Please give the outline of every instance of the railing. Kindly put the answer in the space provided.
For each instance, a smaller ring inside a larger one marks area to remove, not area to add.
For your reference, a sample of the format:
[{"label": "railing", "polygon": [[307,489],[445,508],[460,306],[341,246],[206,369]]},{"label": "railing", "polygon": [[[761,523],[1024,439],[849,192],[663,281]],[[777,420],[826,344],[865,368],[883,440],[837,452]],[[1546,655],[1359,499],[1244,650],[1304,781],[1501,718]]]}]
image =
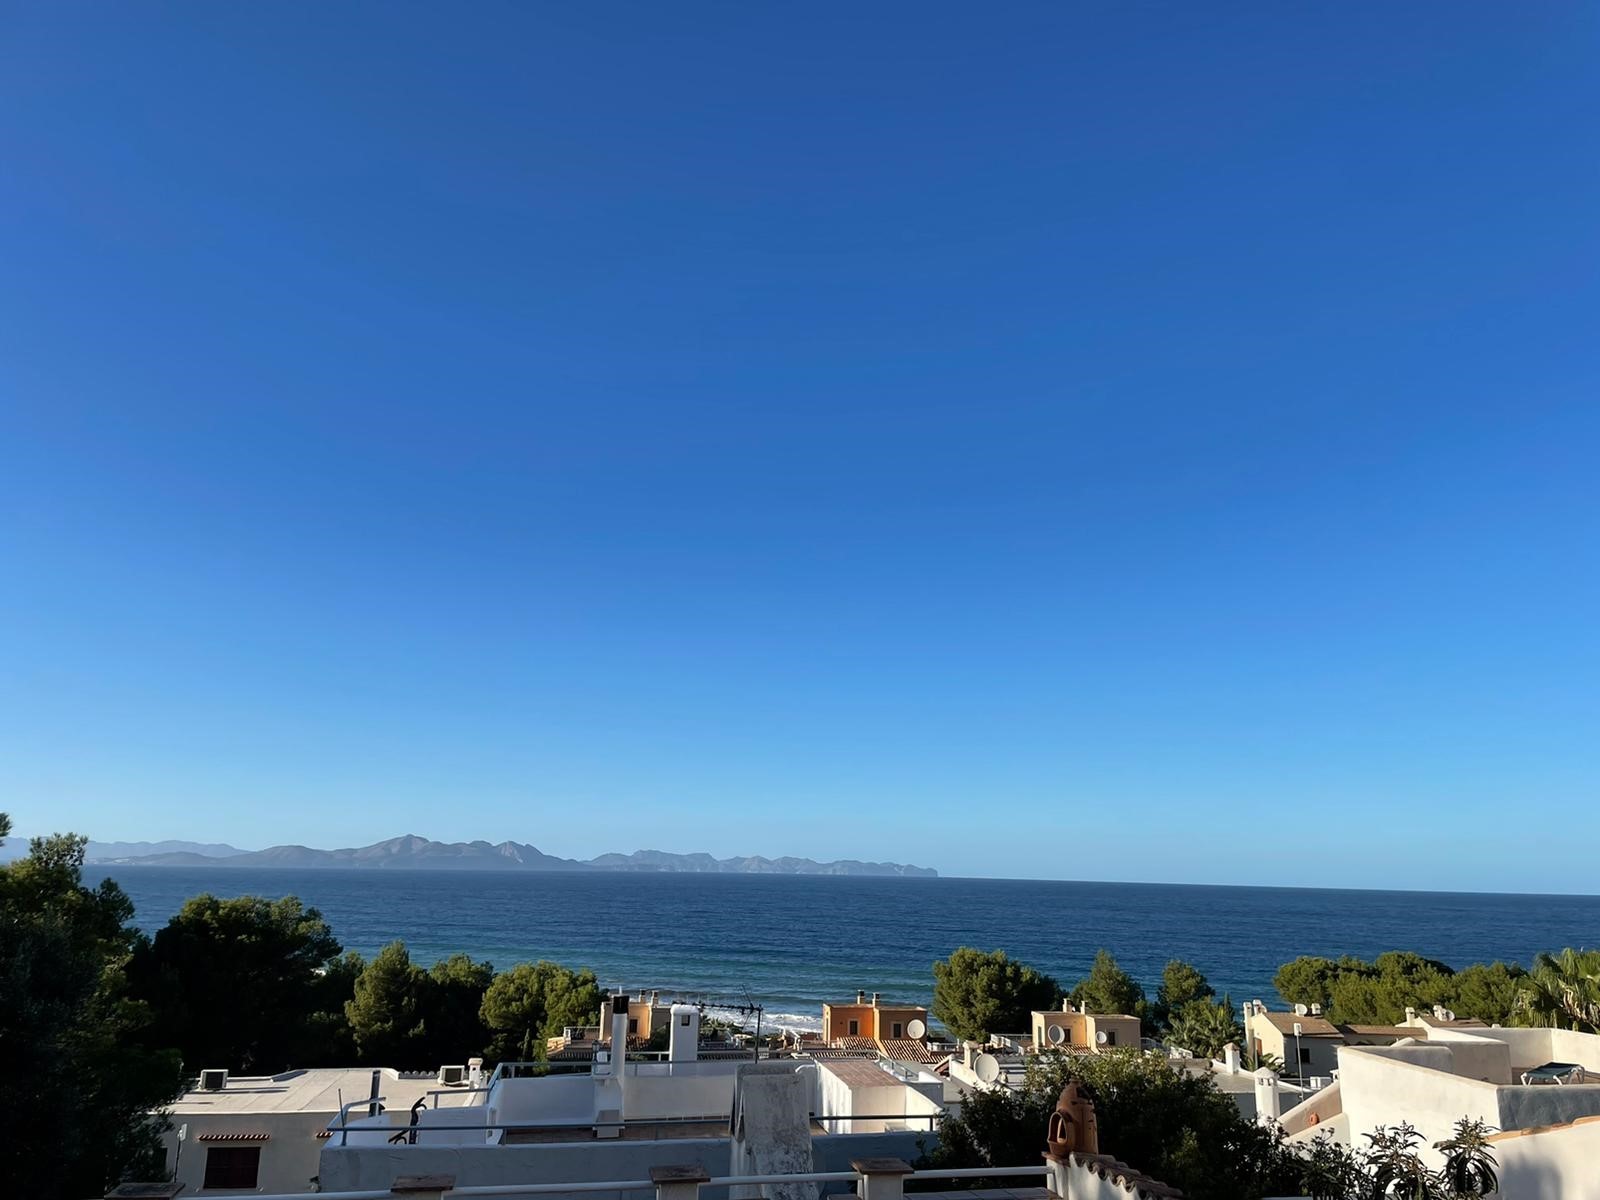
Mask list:
[{"label": "railing", "polygon": [[[381,1104],[387,1098],[380,1095],[351,1101],[342,1105],[338,1113],[338,1124],[328,1126],[340,1134],[339,1146],[348,1146],[348,1134],[352,1129],[359,1134],[372,1133],[423,1133],[511,1131],[531,1131],[543,1129],[621,1129],[628,1125],[640,1126],[727,1123],[727,1112],[675,1117],[647,1118],[636,1117],[631,1122],[623,1120],[593,1120],[527,1121],[484,1123],[466,1123],[444,1122],[428,1125],[392,1121],[384,1125],[349,1124],[349,1113],[352,1108]],[[826,1115],[811,1113],[808,1118],[814,1123],[828,1125],[859,1121],[927,1122],[930,1132],[943,1113],[909,1114],[905,1113]],[[407,1144],[417,1144],[408,1138]]]},{"label": "railing", "polygon": [[[441,1134],[449,1132],[532,1131],[547,1129],[591,1130],[659,1125],[727,1124],[728,1115],[725,1111],[712,1114],[654,1118],[635,1118],[631,1121],[600,1119],[479,1123],[442,1122],[434,1124],[391,1122],[383,1125],[349,1124],[349,1113],[352,1108],[382,1103],[386,1098],[380,1095],[347,1102],[338,1110],[338,1124],[328,1126],[340,1135],[339,1146],[348,1147],[348,1133],[391,1135],[398,1134]],[[886,1118],[833,1118],[838,1119],[890,1119]],[[406,1144],[417,1144],[409,1138]]]},{"label": "railing", "polygon": [[[455,1186],[452,1176],[398,1177],[391,1189],[324,1192],[324,1200],[454,1200],[459,1197],[535,1197],[652,1192],[656,1200],[699,1200],[701,1189],[746,1186],[764,1187],[787,1184],[854,1183],[858,1200],[903,1200],[905,1180],[1041,1177],[1053,1181],[1052,1168],[1046,1163],[1022,1166],[915,1170],[901,1159],[873,1158],[853,1162],[849,1171],[710,1176],[697,1165],[653,1168],[648,1179],[552,1183]],[[301,1200],[305,1193],[256,1195],[254,1200]]]},{"label": "railing", "polygon": [[[610,1059],[588,1058],[576,1061],[550,1060],[530,1060],[504,1061],[496,1065],[487,1082],[489,1086],[505,1078],[531,1078],[560,1074],[591,1074],[596,1066],[605,1066],[609,1069]],[[692,1062],[703,1063],[746,1062],[757,1061],[753,1051],[733,1049],[719,1050],[701,1048]],[[670,1051],[628,1051],[625,1061],[629,1064],[644,1063],[671,1063]],[[768,1052],[762,1051],[760,1057],[764,1059],[772,1057]]]}]

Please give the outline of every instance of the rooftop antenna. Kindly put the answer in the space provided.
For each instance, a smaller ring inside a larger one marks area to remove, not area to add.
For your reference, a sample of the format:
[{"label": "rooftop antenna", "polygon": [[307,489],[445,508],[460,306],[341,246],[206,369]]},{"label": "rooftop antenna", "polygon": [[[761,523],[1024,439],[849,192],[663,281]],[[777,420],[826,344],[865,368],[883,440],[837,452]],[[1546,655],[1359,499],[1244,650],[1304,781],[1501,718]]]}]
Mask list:
[{"label": "rooftop antenna", "polygon": [[[756,1000],[748,985],[742,988],[742,997],[741,1001],[722,1004],[717,1006],[745,1016],[756,1015],[756,1029],[754,1043],[754,1057],[759,1061],[761,1044],[760,1040],[764,1005]],[[703,1013],[708,1001],[701,999],[699,1006]]]}]

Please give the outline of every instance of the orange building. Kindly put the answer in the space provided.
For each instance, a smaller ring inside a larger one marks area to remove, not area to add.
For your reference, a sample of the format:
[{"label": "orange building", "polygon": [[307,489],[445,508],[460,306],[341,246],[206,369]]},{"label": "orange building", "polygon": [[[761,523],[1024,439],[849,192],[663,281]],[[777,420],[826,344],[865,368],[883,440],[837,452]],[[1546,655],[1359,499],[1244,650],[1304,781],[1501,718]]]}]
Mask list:
[{"label": "orange building", "polygon": [[[670,1004],[662,1004],[659,992],[645,993],[641,991],[637,997],[630,996],[628,1000],[628,1033],[630,1044],[646,1044],[656,1031],[671,1028]],[[602,1000],[598,1040],[608,1044],[613,1001],[612,997],[608,995]]]},{"label": "orange building", "polygon": [[925,1007],[884,1004],[880,993],[873,993],[869,1002],[866,992],[859,991],[853,1003],[824,1004],[822,1008],[822,1040],[826,1045],[850,1044],[843,1039],[856,1038],[879,1044],[894,1041],[922,1041],[927,1037],[928,1011]]}]

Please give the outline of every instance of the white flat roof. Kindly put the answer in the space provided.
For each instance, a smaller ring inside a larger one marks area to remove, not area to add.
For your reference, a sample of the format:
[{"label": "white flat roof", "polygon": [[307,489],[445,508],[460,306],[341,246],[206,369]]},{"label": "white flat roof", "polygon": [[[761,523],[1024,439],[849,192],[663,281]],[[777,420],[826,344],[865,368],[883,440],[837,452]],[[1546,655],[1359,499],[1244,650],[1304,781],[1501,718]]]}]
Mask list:
[{"label": "white flat roof", "polygon": [[[172,1113],[186,1115],[277,1112],[337,1113],[341,1104],[364,1099],[370,1095],[373,1068],[322,1068],[291,1071],[271,1076],[230,1076],[224,1089],[216,1091],[192,1090],[184,1093],[172,1106]],[[392,1068],[380,1069],[380,1090],[386,1110],[406,1110],[432,1090],[440,1088],[435,1074],[407,1074],[404,1078]],[[447,1094],[439,1096],[440,1107],[454,1107],[483,1099],[481,1094]],[[364,1116],[364,1109],[351,1111]]]}]

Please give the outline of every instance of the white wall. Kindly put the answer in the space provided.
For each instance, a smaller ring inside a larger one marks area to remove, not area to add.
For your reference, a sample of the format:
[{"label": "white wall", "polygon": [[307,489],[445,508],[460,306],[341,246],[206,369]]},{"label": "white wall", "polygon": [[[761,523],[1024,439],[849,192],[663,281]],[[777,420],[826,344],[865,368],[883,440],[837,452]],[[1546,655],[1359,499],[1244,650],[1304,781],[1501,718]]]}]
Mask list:
[{"label": "white wall", "polygon": [[[646,1141],[620,1140],[531,1145],[452,1147],[409,1146],[355,1149],[324,1148],[319,1166],[324,1191],[389,1188],[396,1176],[439,1173],[455,1175],[458,1187],[492,1184],[586,1182],[647,1179],[650,1167],[699,1163],[713,1176],[729,1174],[729,1138]],[[813,1168],[818,1171],[847,1171],[852,1159],[885,1156],[912,1160],[937,1144],[936,1134],[907,1132],[869,1135],[813,1137]],[[628,1200],[654,1200],[654,1189],[629,1194]],[[704,1200],[717,1200],[718,1189],[703,1189]],[[606,1194],[595,1194],[585,1200],[606,1200]],[[824,1190],[849,1190],[849,1184]]]},{"label": "white wall", "polygon": [[[315,1136],[328,1124],[328,1113],[293,1112],[253,1114],[175,1114],[172,1129],[162,1134],[169,1167],[176,1163],[176,1181],[185,1184],[185,1196],[201,1192],[208,1149],[211,1145],[230,1146],[259,1144],[261,1149],[257,1191],[285,1193],[310,1192],[312,1177],[317,1175],[322,1144]],[[206,1143],[198,1140],[200,1134],[228,1132],[269,1133],[269,1139],[260,1143]],[[188,1125],[188,1137],[178,1155],[176,1131],[179,1125]],[[234,1194],[214,1188],[207,1195]],[[247,1189],[236,1194],[251,1194]]]},{"label": "white wall", "polygon": [[729,1073],[677,1076],[630,1075],[626,1082],[624,1119],[630,1121],[730,1115],[732,1107],[735,1074]]},{"label": "white wall", "polygon": [[1431,1029],[1426,1044],[1446,1046],[1451,1051],[1454,1074],[1500,1084],[1513,1083],[1511,1046],[1501,1039],[1453,1029]]},{"label": "white wall", "polygon": [[595,1079],[587,1074],[523,1078],[500,1079],[489,1094],[488,1107],[493,1115],[489,1123],[510,1124],[564,1123],[587,1124],[595,1120]]},{"label": "white wall", "polygon": [[1363,1136],[1379,1126],[1391,1126],[1403,1120],[1415,1126],[1428,1145],[1451,1136],[1456,1122],[1464,1117],[1477,1118],[1494,1127],[1500,1127],[1499,1091],[1497,1085],[1450,1074],[1451,1059],[1448,1047],[1419,1044],[1411,1046],[1375,1047],[1343,1047],[1339,1053],[1341,1101],[1353,1143],[1364,1146]]},{"label": "white wall", "polygon": [[1498,1163],[1501,1200],[1600,1200],[1600,1121],[1584,1121],[1577,1124],[1531,1134],[1496,1139],[1493,1146]]}]

